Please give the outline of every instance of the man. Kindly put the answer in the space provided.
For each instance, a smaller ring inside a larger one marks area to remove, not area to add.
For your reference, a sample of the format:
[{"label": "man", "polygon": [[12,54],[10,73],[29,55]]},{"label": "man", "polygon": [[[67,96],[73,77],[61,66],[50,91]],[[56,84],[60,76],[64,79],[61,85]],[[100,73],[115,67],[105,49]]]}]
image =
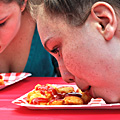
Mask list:
[{"label": "man", "polygon": [[80,88],[84,91],[89,89],[90,94],[95,98],[100,97],[104,99],[107,103],[111,103],[120,102],[120,43],[120,1],[118,0],[86,0],[38,0],[31,0],[32,3],[31,8],[31,12],[34,18],[36,19],[39,33],[41,37],[42,43],[46,50],[52,54],[58,61],[62,77],[67,82],[75,82],[79,88]]}]

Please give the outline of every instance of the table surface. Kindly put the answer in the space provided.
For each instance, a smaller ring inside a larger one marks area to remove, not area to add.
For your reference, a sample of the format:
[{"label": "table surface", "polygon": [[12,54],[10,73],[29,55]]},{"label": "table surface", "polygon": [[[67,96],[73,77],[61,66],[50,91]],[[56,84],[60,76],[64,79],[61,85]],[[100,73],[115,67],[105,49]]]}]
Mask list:
[{"label": "table surface", "polygon": [[47,84],[45,83],[54,84],[66,84],[62,79],[61,77],[29,77],[25,79],[7,87],[1,90],[0,91],[0,120],[75,120],[73,119],[79,120],[77,119],[84,120],[105,120],[103,119],[108,120],[106,119],[113,120],[120,120],[120,110],[114,109],[113,110],[107,109],[109,110],[103,109],[92,109],[94,110],[88,109],[84,109],[76,110],[78,109],[71,110],[73,109],[65,110],[32,110],[25,107],[19,106],[16,105],[11,103],[12,101],[28,92],[33,89],[36,84]]}]

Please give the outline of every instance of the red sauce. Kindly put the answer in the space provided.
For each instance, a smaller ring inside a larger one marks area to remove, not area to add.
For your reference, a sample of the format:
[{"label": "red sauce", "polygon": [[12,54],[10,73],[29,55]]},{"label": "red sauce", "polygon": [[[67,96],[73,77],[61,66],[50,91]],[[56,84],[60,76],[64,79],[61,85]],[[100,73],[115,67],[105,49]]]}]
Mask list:
[{"label": "red sauce", "polygon": [[0,79],[3,79],[2,75],[0,75]]},{"label": "red sauce", "polygon": [[41,94],[46,95],[45,92],[46,90],[47,92],[48,93],[49,93],[53,95],[57,93],[56,89],[54,89],[54,88],[50,86],[42,85],[43,86],[38,86],[37,85],[36,90],[39,90]]},{"label": "red sauce", "polygon": [[48,100],[47,98],[38,98],[40,97],[32,99],[31,104],[38,105],[43,102],[46,102],[47,104]]}]

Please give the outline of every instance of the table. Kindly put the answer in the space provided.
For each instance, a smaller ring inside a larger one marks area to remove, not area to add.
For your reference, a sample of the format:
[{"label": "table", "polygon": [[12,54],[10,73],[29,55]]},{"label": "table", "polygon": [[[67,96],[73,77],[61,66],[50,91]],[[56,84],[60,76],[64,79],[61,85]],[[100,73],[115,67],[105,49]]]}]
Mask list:
[{"label": "table", "polygon": [[31,110],[25,107],[18,106],[11,103],[12,101],[28,92],[33,89],[35,85],[39,83],[42,84],[50,83],[51,84],[66,84],[62,79],[61,77],[29,77],[25,79],[5,88],[1,90],[0,91],[0,120],[120,120],[120,110],[92,110],[86,109],[88,110],[83,109],[79,110],[42,110]]}]

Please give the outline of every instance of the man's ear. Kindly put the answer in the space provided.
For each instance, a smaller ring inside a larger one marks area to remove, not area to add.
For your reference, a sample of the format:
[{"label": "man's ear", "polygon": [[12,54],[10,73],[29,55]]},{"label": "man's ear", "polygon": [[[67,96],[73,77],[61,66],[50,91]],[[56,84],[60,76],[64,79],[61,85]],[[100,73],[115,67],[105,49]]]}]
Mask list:
[{"label": "man's ear", "polygon": [[23,2],[21,6],[21,11],[22,13],[25,9],[27,4],[27,0],[23,0]]},{"label": "man's ear", "polygon": [[115,12],[111,5],[105,2],[97,2],[92,6],[91,10],[91,14],[94,19],[98,24],[97,23],[97,28],[101,34],[102,34],[106,41],[107,40],[111,40],[115,33],[117,26],[117,20]]}]

